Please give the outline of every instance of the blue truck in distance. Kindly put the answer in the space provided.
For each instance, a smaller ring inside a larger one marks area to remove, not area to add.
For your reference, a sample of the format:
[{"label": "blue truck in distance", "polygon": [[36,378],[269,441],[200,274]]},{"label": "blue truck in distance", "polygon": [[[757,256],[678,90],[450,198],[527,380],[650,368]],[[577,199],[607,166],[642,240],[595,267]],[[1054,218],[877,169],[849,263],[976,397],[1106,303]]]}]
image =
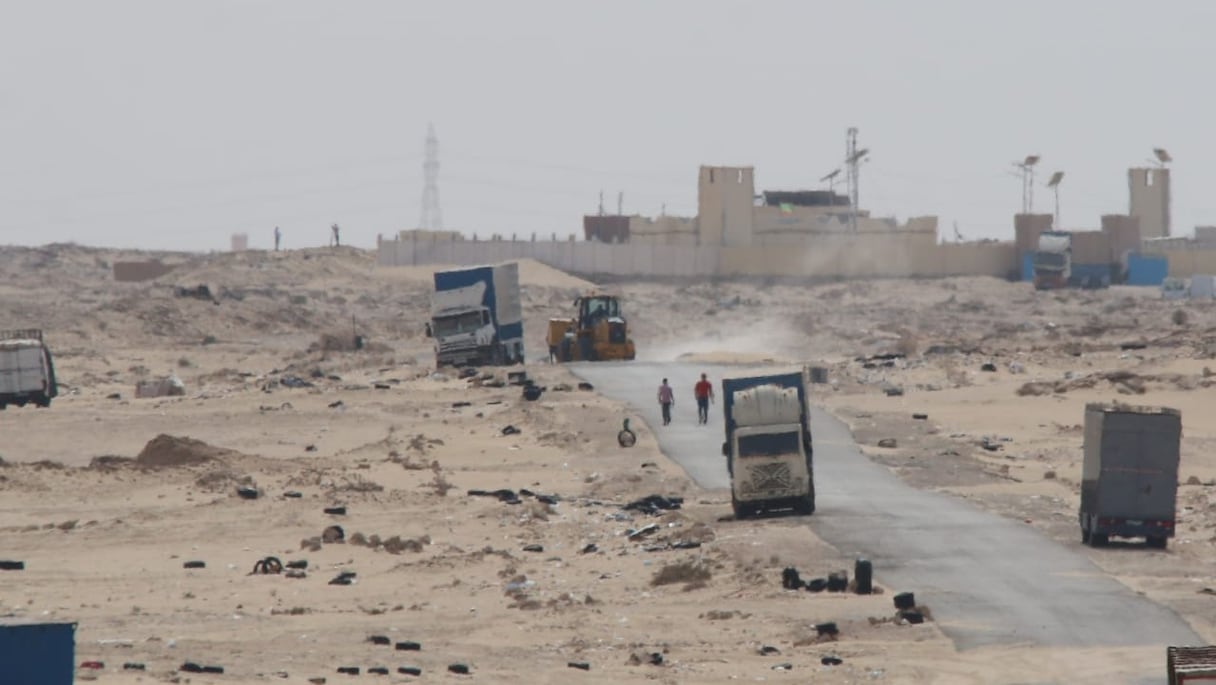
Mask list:
[{"label": "blue truck in distance", "polygon": [[440,271],[434,274],[430,334],[434,340],[437,366],[488,365],[506,365],[524,362],[523,328],[518,263],[510,262],[501,264]]},{"label": "blue truck in distance", "polygon": [[791,509],[797,514],[808,515],[815,511],[815,495],[813,473],[813,446],[807,397],[809,368],[799,373],[793,373],[722,379],[722,394],[726,439],[722,447],[731,479],[732,505],[737,519],[768,511]]}]

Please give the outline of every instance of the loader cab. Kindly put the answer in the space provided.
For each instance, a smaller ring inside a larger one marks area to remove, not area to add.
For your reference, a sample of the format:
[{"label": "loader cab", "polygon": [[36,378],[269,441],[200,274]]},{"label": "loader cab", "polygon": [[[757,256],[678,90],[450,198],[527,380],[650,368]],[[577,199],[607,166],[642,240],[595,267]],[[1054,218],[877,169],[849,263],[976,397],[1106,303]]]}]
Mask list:
[{"label": "loader cab", "polygon": [[601,320],[621,319],[619,300],[615,297],[604,295],[595,295],[580,298],[575,302],[579,313],[578,329],[591,329]]}]

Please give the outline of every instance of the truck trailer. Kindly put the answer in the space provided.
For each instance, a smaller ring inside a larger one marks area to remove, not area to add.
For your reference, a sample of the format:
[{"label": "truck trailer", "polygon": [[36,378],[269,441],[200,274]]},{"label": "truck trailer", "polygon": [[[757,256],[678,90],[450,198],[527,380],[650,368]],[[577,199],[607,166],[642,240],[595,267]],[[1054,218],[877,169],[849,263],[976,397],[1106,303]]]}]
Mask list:
[{"label": "truck trailer", "polygon": [[1149,547],[1164,548],[1169,537],[1174,537],[1182,418],[1177,410],[1166,408],[1136,407],[1093,403],[1085,407],[1084,452],[1080,512],[1079,516],[1083,543],[1093,546],[1104,546],[1112,536],[1127,538],[1144,538]]},{"label": "truck trailer", "polygon": [[524,362],[523,328],[518,263],[511,262],[490,266],[480,266],[435,272],[430,333],[434,339],[437,366],[488,365],[505,365]]},{"label": "truck trailer", "polygon": [[22,407],[29,403],[44,408],[49,407],[53,398],[59,394],[52,354],[43,339],[42,331],[34,328],[8,331],[0,331],[0,411],[11,405]]},{"label": "truck trailer", "polygon": [[813,475],[813,445],[807,400],[808,368],[802,372],[726,379],[722,380],[722,394],[725,423],[725,441],[722,448],[731,478],[732,504],[737,520],[767,511],[790,510],[799,515],[811,515],[815,509],[815,495]]}]

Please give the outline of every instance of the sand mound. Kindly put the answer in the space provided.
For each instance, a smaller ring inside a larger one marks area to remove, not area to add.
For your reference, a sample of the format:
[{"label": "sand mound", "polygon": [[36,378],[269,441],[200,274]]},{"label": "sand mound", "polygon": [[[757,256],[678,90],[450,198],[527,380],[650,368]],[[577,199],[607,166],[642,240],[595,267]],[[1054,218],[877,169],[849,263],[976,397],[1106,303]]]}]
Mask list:
[{"label": "sand mound", "polygon": [[136,458],[136,464],[145,467],[169,467],[195,465],[209,462],[235,453],[229,450],[212,446],[201,441],[186,437],[171,436],[166,434],[160,434],[148,443]]}]

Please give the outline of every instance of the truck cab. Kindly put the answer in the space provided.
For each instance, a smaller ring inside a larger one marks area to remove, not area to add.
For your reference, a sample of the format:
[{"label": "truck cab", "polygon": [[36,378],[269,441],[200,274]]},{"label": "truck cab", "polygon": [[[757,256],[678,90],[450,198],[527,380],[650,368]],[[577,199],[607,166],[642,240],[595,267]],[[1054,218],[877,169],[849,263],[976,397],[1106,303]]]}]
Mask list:
[{"label": "truck cab", "polygon": [[432,314],[431,328],[435,343],[436,356],[440,364],[460,365],[479,361],[485,355],[484,351],[492,345],[494,337],[494,329],[488,309],[480,306],[468,307],[457,306],[438,310]]},{"label": "truck cab", "polygon": [[1071,234],[1063,231],[1046,231],[1040,235],[1037,250],[1032,254],[1033,277],[1034,287],[1039,290],[1067,288],[1072,275],[1071,250]]},{"label": "truck cab", "polygon": [[723,380],[724,411],[726,422],[726,438],[723,449],[731,479],[732,503],[736,518],[745,518],[759,512],[792,509],[794,513],[804,515],[814,513],[813,448],[806,397],[806,370],[801,373]]}]

